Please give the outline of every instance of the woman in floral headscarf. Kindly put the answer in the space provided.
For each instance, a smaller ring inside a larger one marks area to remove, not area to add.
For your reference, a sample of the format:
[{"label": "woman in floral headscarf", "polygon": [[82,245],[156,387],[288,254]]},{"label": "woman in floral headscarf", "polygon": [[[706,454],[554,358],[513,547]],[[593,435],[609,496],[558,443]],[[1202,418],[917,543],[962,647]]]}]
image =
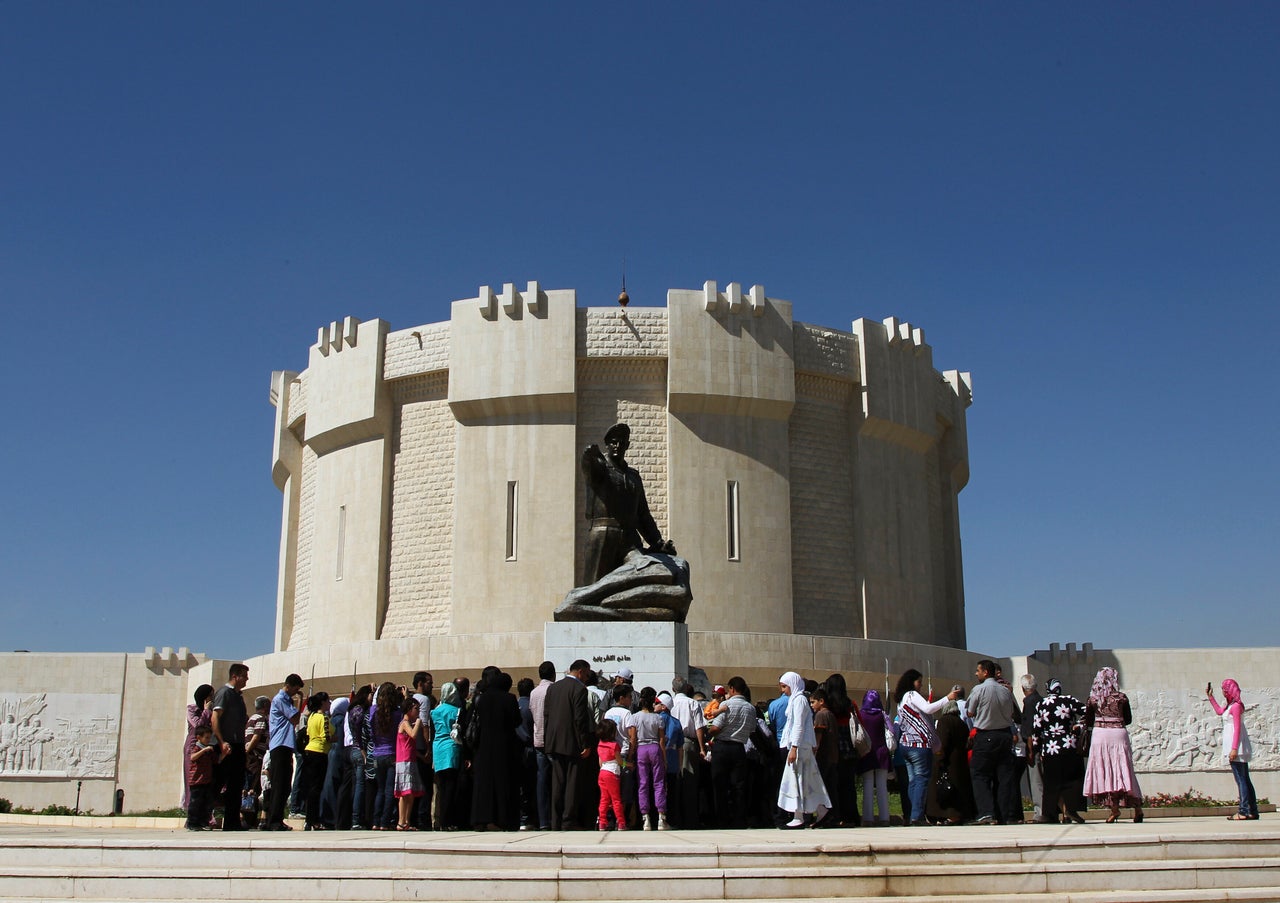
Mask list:
[{"label": "woman in floral headscarf", "polygon": [[1131,708],[1126,695],[1119,690],[1117,671],[1111,667],[1103,667],[1096,675],[1086,708],[1085,723],[1092,731],[1083,791],[1095,804],[1106,806],[1111,810],[1106,822],[1111,823],[1118,819],[1121,807],[1133,807],[1135,824],[1143,821],[1142,796],[1135,773],[1129,736],[1125,726],[1132,721]]},{"label": "woman in floral headscarf", "polygon": [[1236,814],[1228,816],[1228,820],[1258,820],[1258,809],[1255,791],[1249,776],[1248,763],[1251,758],[1251,745],[1243,720],[1244,709],[1239,685],[1235,680],[1228,678],[1221,683],[1226,704],[1221,707],[1215,699],[1211,684],[1206,685],[1206,694],[1214,710],[1223,720],[1223,754],[1231,768],[1237,783],[1239,794],[1239,808]]}]

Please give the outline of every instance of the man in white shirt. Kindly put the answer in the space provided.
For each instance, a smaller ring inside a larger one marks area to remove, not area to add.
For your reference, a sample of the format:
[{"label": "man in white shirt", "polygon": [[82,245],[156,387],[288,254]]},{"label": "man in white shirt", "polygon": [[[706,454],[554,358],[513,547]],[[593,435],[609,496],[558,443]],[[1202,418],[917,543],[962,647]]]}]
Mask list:
[{"label": "man in white shirt", "polygon": [[531,692],[529,704],[533,720],[533,744],[537,765],[537,801],[539,830],[546,831],[551,830],[550,792],[551,770],[551,761],[544,749],[545,721],[545,698],[547,690],[555,680],[556,670],[553,662],[543,661],[538,670],[540,681]]},{"label": "man in white shirt", "polygon": [[675,694],[672,699],[671,714],[681,725],[684,737],[684,749],[683,764],[676,793],[668,792],[669,809],[678,808],[678,817],[673,818],[681,828],[698,828],[701,820],[699,813],[700,783],[707,770],[705,758],[706,742],[706,722],[701,705],[693,698],[693,686],[682,678],[676,678],[671,685]]}]

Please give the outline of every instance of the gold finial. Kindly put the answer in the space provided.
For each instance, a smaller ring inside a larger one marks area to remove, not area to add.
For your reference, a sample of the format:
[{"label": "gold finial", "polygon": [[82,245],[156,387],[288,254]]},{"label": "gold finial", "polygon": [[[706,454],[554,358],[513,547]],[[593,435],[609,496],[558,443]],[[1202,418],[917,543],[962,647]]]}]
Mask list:
[{"label": "gold finial", "polygon": [[618,302],[620,306],[624,308],[629,304],[630,299],[626,290],[625,279],[625,257],[623,258],[622,279],[622,289],[618,297]]}]

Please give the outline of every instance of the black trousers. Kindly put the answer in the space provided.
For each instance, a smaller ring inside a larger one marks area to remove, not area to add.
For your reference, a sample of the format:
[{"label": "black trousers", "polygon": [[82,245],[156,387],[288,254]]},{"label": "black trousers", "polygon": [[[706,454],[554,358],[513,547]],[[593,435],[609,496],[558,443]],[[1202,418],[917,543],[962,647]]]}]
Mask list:
[{"label": "black trousers", "polygon": [[434,771],[432,763],[428,761],[417,760],[415,764],[424,789],[424,794],[414,800],[414,811],[411,815],[411,821],[421,830],[432,830],[432,805],[434,793]]},{"label": "black trousers", "polygon": [[749,763],[744,744],[718,738],[712,746],[711,770],[714,793],[717,823],[724,828],[747,828],[747,818]]},{"label": "black trousers", "polygon": [[1079,754],[1072,750],[1052,756],[1041,756],[1043,787],[1043,792],[1041,812],[1043,817],[1051,821],[1058,820],[1061,802],[1068,815],[1078,813],[1079,791],[1071,792],[1073,786],[1082,782],[1084,775],[1084,764]]},{"label": "black trousers", "polygon": [[1012,747],[1012,734],[1006,730],[979,730],[974,738],[970,767],[974,794],[979,817],[1006,818],[1014,811],[1020,812],[1020,793],[1017,766]]},{"label": "black trousers", "polygon": [[553,831],[583,828],[587,823],[583,813],[588,801],[583,778],[587,770],[586,765],[587,761],[577,756],[552,753],[551,815]]},{"label": "black trousers", "polygon": [[268,774],[271,786],[270,800],[267,818],[267,825],[283,825],[285,811],[292,788],[294,751],[291,747],[281,746],[270,750],[268,762]]},{"label": "black trousers", "polygon": [[240,808],[245,778],[246,755],[243,742],[239,744],[229,744],[230,750],[219,763],[216,781],[223,783],[222,802],[224,811],[223,822],[223,831],[241,830]]},{"label": "black trousers", "polygon": [[320,805],[328,764],[328,753],[304,751],[303,762],[303,797],[305,801],[306,825],[311,826],[320,824]]}]

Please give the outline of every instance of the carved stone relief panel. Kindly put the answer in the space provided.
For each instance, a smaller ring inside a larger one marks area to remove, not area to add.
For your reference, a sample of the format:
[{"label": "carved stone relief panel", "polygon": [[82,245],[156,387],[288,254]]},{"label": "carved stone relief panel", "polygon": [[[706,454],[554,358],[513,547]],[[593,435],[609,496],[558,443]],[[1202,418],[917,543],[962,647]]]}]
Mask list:
[{"label": "carved stone relief panel", "polygon": [[[1129,729],[1136,770],[1146,772],[1174,772],[1224,769],[1228,767],[1222,752],[1222,717],[1214,714],[1201,688],[1196,690],[1127,691],[1133,713],[1133,721]],[[1244,724],[1254,751],[1249,770],[1270,770],[1280,768],[1280,691],[1275,688],[1248,688],[1244,697],[1245,705]],[[1222,703],[1220,691],[1216,697]]]},{"label": "carved stone relief panel", "polygon": [[0,694],[0,777],[114,778],[116,773],[121,696],[117,694],[42,693],[36,694]]}]

